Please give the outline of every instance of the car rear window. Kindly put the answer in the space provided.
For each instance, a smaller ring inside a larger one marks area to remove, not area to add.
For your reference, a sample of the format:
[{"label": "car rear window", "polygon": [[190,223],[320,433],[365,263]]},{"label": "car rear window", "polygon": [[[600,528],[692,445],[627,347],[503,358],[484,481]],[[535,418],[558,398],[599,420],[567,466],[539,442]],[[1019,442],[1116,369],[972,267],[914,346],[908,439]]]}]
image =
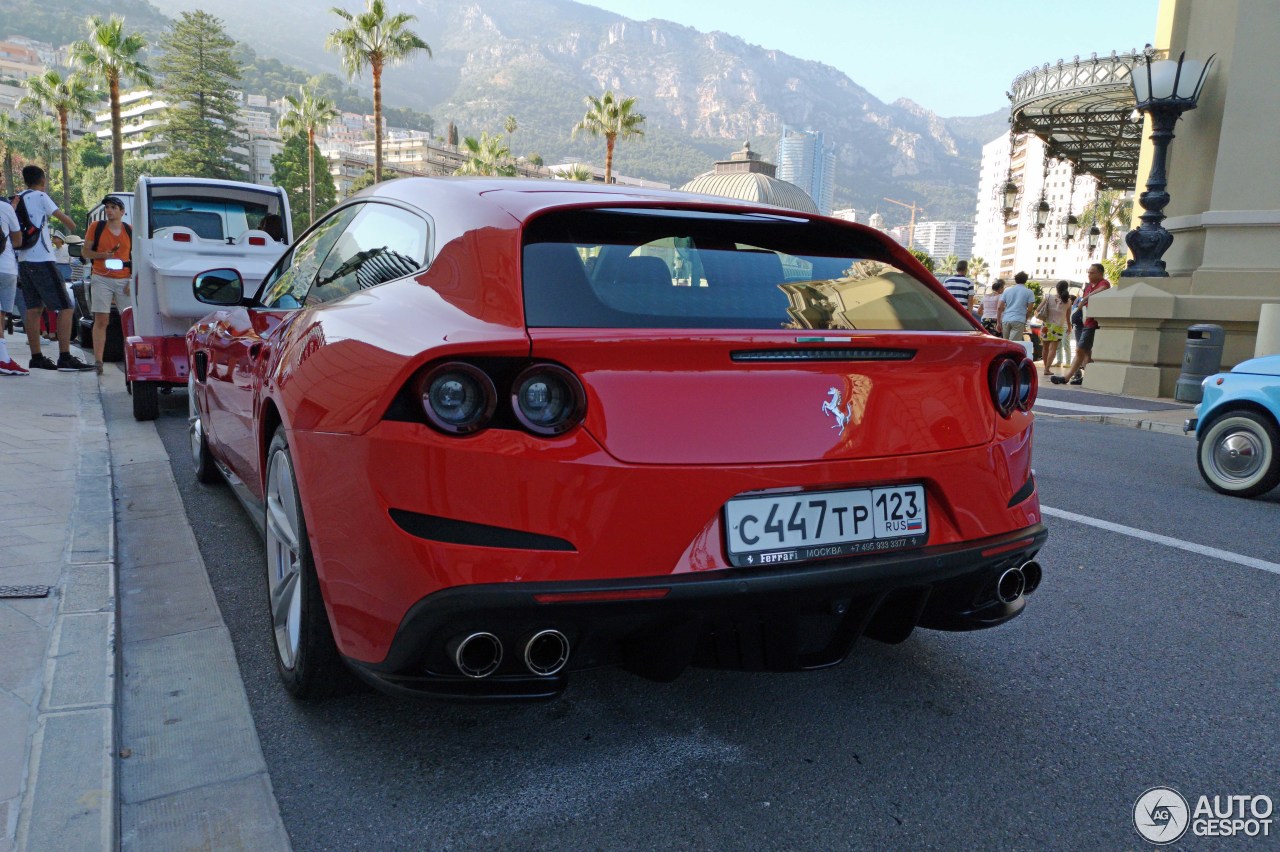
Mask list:
[{"label": "car rear window", "polygon": [[653,209],[589,209],[553,212],[534,219],[525,229],[522,270],[526,320],[529,327],[607,328],[657,328],[844,329],[964,331],[972,329],[952,300],[894,265],[877,238],[835,224],[779,214],[735,214]]},{"label": "car rear window", "polygon": [[263,193],[263,203],[257,203],[237,198],[223,199],[201,196],[165,196],[152,198],[150,214],[152,233],[166,227],[181,226],[189,228],[201,239],[222,240],[236,237],[251,228],[251,223],[260,222],[263,216],[274,211],[271,197]]}]

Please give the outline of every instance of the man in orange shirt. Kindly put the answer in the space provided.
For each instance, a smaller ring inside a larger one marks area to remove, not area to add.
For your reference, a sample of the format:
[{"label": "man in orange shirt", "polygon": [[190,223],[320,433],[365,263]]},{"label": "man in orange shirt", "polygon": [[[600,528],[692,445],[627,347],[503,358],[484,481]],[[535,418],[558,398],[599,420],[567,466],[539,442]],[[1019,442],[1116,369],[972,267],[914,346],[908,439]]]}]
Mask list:
[{"label": "man in orange shirt", "polygon": [[123,222],[124,208],[123,202],[115,196],[107,196],[103,201],[105,220],[91,224],[87,230],[81,256],[92,261],[91,285],[91,309],[94,315],[94,324],[92,334],[96,373],[102,374],[106,333],[113,299],[120,311],[129,305],[131,271],[131,227]]}]

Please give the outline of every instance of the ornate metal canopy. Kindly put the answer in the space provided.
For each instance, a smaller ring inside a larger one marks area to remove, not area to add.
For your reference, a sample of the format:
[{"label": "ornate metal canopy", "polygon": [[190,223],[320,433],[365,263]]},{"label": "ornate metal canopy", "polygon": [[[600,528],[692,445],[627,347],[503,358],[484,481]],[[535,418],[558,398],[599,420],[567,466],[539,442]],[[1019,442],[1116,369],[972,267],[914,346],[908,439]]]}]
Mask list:
[{"label": "ornate metal canopy", "polygon": [[1045,142],[1048,156],[1073,161],[1077,173],[1087,173],[1098,179],[1101,188],[1131,190],[1135,186],[1143,126],[1141,119],[1133,117],[1136,104],[1130,78],[1133,67],[1157,53],[1149,49],[1118,55],[1114,52],[1108,57],[1078,58],[1029,70],[1016,78],[1008,95],[1011,102],[1011,124],[1014,132],[1034,134]]}]

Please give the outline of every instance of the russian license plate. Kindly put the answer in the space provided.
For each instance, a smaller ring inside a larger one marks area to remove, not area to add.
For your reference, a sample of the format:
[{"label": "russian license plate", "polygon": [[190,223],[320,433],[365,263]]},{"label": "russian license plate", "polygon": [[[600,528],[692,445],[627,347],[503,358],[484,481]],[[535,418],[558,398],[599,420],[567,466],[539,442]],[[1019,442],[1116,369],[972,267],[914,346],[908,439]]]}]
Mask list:
[{"label": "russian license plate", "polygon": [[920,546],[927,542],[928,526],[925,491],[922,485],[903,485],[878,488],[784,494],[735,498],[726,503],[724,510],[728,557],[732,566],[743,567],[870,553]]}]

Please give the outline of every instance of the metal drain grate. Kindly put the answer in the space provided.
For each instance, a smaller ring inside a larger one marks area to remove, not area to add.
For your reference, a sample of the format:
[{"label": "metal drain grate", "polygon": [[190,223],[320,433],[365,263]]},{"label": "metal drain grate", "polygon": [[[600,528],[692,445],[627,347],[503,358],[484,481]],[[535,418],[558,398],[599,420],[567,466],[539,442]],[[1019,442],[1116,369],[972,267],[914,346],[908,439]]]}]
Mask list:
[{"label": "metal drain grate", "polygon": [[49,595],[51,587],[43,585],[23,585],[21,586],[0,586],[0,599],[43,598]]}]

